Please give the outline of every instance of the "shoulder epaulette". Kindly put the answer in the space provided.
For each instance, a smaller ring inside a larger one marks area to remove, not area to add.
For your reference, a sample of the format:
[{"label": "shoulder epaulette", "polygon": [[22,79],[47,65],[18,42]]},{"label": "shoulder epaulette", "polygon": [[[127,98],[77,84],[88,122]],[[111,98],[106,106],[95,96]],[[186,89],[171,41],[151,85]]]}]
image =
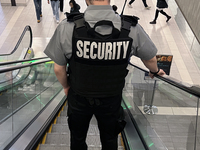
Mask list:
[{"label": "shoulder epaulette", "polygon": [[68,22],[73,22],[75,20],[73,19],[76,15],[77,16],[82,14],[83,16],[83,13],[78,13],[80,12],[74,13],[70,13],[66,12],[65,14]]},{"label": "shoulder epaulette", "polygon": [[121,15],[121,17],[122,19],[128,21],[129,23],[130,21],[132,26],[136,26],[136,25],[138,22],[139,18],[135,16],[123,15]]}]

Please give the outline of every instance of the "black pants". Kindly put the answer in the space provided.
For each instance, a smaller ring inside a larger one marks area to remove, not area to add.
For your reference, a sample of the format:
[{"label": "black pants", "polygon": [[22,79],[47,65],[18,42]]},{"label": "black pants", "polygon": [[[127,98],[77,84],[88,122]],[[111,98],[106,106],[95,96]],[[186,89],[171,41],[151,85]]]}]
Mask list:
[{"label": "black pants", "polygon": [[[149,7],[148,6],[146,2],[146,0],[142,0],[145,7]],[[129,4],[131,5],[135,0],[130,0]]]},{"label": "black pants", "polygon": [[63,12],[63,0],[60,0],[60,11]]},{"label": "black pants", "polygon": [[76,94],[70,88],[68,95],[68,122],[70,131],[71,141],[71,150],[87,150],[87,145],[85,141],[86,139],[87,133],[89,126],[89,122],[94,114],[96,118],[98,123],[98,127],[100,131],[100,138],[102,146],[102,150],[117,150],[118,146],[118,135],[123,129],[126,123],[123,119],[123,110],[121,106],[121,94],[117,96],[106,98],[88,98],[82,97]]}]

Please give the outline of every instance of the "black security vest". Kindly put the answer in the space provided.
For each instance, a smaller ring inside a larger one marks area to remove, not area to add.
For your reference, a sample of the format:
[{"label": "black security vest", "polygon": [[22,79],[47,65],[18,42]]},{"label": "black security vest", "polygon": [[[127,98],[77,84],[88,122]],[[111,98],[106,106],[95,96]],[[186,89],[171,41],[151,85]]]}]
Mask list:
[{"label": "black security vest", "polygon": [[[122,22],[121,31],[115,28],[111,21],[104,20],[97,22],[92,29],[87,22],[86,23],[83,17],[83,14],[73,16],[73,20],[75,24],[72,40],[72,56],[69,62],[69,80],[71,88],[78,94],[82,96],[89,97],[105,97],[114,96],[122,93],[122,90],[124,86],[126,76],[128,72],[127,68],[128,62],[130,55],[131,50],[132,40],[128,35],[129,34],[131,25],[135,24],[130,17],[122,17]],[[112,26],[112,33],[107,35],[101,35],[95,31],[96,28],[102,25]]]}]

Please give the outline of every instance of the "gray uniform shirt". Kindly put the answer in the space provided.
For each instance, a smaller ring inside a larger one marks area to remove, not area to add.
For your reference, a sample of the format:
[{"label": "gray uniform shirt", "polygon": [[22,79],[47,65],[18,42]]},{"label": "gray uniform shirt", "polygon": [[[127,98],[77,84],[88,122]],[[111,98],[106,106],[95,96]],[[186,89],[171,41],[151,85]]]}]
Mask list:
[{"label": "gray uniform shirt", "polygon": [[[72,36],[73,32],[74,24],[73,22],[69,22],[68,23],[66,19],[59,24],[45,50],[44,53],[52,59],[56,64],[61,65],[61,66],[66,65],[72,54]],[[136,26],[132,26],[129,35],[133,40],[131,55],[134,55],[144,60],[148,60],[152,58],[156,55],[157,51],[156,47],[155,46],[149,37],[143,29],[138,23]],[[102,20],[108,20],[112,21],[115,27],[120,30],[121,26],[121,19],[119,15],[115,13],[110,5],[101,5],[103,6],[95,5],[92,5],[88,6],[84,14],[85,21],[89,23],[92,28],[96,22]],[[100,33],[101,34],[107,34],[111,33],[112,28],[108,26],[104,25],[106,26],[101,26],[96,28],[96,31]]]}]

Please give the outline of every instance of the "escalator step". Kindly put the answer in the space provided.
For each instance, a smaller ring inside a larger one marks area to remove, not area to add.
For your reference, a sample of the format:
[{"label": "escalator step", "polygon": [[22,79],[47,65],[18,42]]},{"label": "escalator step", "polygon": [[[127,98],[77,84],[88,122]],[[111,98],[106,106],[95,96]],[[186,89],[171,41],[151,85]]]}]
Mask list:
[{"label": "escalator step", "polygon": [[65,116],[66,118],[67,114],[67,111],[62,111],[60,114],[60,116]]},{"label": "escalator step", "polygon": [[69,134],[70,133],[68,125],[58,124],[54,124],[52,127],[51,133],[68,133]]},{"label": "escalator step", "polygon": [[[61,117],[57,117],[56,125],[57,124],[64,124],[64,125],[68,124],[67,119],[67,117],[65,116],[59,116]],[[91,121],[90,122],[91,125],[97,125],[97,122],[95,117],[92,117]]]},{"label": "escalator step", "polygon": [[46,142],[44,143],[49,144],[53,144],[60,145],[60,144],[69,146],[70,139],[70,135],[65,133],[59,134],[61,133],[48,133],[46,138]]},{"label": "escalator step", "polygon": [[42,146],[41,144],[39,150],[70,150],[70,146],[65,146],[57,145],[53,145],[43,144]]},{"label": "escalator step", "polygon": [[[48,133],[47,135],[46,144],[55,144],[60,145],[60,144],[64,145],[69,146],[70,140],[70,135],[65,133],[59,134],[61,133]],[[88,135],[86,141],[87,142],[89,146],[100,146],[100,137],[96,135]]]},{"label": "escalator step", "polygon": [[[51,145],[43,144],[45,145],[41,145],[39,150],[70,150],[70,147],[69,146],[61,145]],[[101,150],[101,147],[96,147],[92,146],[94,147],[88,147],[88,150]],[[118,150],[124,150],[124,148],[120,146],[119,145]]]},{"label": "escalator step", "polygon": [[[55,145],[64,145],[69,146],[70,144],[70,134],[64,133],[60,134],[62,133],[48,133],[47,136],[46,140],[46,144]],[[100,138],[99,135],[87,135],[86,144],[87,142],[88,146],[99,147],[101,146]],[[118,145],[121,146],[122,146],[121,142],[121,138],[122,137],[118,136]]]},{"label": "escalator step", "polygon": [[67,125],[68,124],[67,121],[67,117],[65,116],[61,116],[57,118],[56,124],[60,124]]},{"label": "escalator step", "polygon": [[[52,127],[51,133],[70,133],[68,125],[56,124],[55,123]],[[99,135],[99,131],[97,125],[91,125],[89,126],[88,135]]]},{"label": "escalator step", "polygon": [[[70,133],[67,120],[67,107],[66,105],[58,118],[57,116],[56,124],[53,124],[51,131],[51,133],[48,133],[46,139],[46,144],[40,146],[40,150],[70,150],[70,146],[69,148],[70,142]],[[88,130],[86,142],[88,146],[88,150],[101,150],[101,145],[99,132],[97,124],[96,118],[93,116],[90,122],[90,125]],[[119,134],[118,139],[118,150],[124,150],[121,143],[121,137]]]}]

